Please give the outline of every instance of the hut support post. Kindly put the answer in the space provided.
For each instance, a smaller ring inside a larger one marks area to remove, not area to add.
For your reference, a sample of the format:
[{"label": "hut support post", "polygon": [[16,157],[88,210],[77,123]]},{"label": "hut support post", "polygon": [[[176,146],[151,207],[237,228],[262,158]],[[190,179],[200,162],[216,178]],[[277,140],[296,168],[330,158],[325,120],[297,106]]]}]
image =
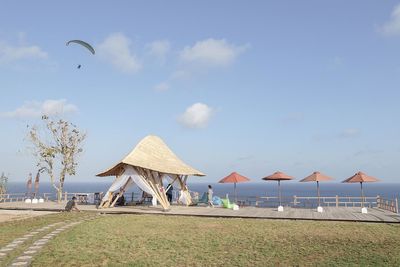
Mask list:
[{"label": "hut support post", "polygon": [[112,194],[111,192],[107,193],[109,194],[108,196],[108,200],[104,201],[102,200],[99,206],[99,208],[108,208],[110,206],[112,199]]},{"label": "hut support post", "polygon": [[137,167],[136,169],[139,174],[144,177],[146,182],[148,185],[153,191],[155,195],[152,197],[156,197],[156,198],[160,203],[163,207],[165,211],[166,210],[169,208],[169,205],[166,205],[163,200],[162,200],[160,191],[154,178],[150,171],[146,169],[144,169]]},{"label": "hut support post", "polygon": [[157,197],[156,198],[160,203],[163,207],[165,210],[166,208],[165,206],[164,208],[164,203],[162,201],[158,186],[154,178],[151,174],[149,170],[145,170],[146,175],[145,173],[144,178],[145,176],[148,180],[148,183],[149,185],[152,189],[155,194],[153,197]]},{"label": "hut support post", "polygon": [[121,189],[120,192],[119,191],[115,199],[110,206],[110,207],[114,207],[119,198],[123,195],[126,188],[128,184],[131,179],[132,178],[129,178]]},{"label": "hut support post", "polygon": [[170,205],[167,199],[165,190],[162,183],[162,178],[160,174],[160,173],[154,171],[146,170],[154,184],[154,186],[156,194],[158,200],[162,206],[164,210],[168,210],[170,207]]},{"label": "hut support post", "polygon": [[159,186],[160,194],[161,198],[162,198],[164,203],[167,208],[166,209],[164,208],[166,210],[170,208],[170,204],[166,195],[166,191],[164,187],[163,186],[162,178],[162,174],[158,172],[152,172],[155,177],[155,179],[159,181],[160,187]]},{"label": "hut support post", "polygon": [[153,190],[156,194],[156,197],[162,206],[164,210],[168,210],[170,207],[169,203],[167,200],[166,193],[165,195],[165,190],[161,190],[162,186],[162,180],[158,173],[146,169],[147,174],[150,179],[150,184],[152,184]]}]

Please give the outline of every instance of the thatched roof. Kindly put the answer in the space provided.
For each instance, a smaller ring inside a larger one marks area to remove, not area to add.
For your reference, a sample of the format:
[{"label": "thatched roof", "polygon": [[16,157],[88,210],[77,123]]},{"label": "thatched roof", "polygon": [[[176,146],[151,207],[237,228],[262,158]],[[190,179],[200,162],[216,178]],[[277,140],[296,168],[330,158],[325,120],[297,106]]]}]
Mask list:
[{"label": "thatched roof", "polygon": [[206,176],[203,173],[193,168],[186,164],[177,157],[159,137],[150,135],[140,141],[134,149],[124,158],[117,164],[96,176],[115,176],[121,173],[124,164],[160,172],[168,174],[186,175],[195,176]]}]

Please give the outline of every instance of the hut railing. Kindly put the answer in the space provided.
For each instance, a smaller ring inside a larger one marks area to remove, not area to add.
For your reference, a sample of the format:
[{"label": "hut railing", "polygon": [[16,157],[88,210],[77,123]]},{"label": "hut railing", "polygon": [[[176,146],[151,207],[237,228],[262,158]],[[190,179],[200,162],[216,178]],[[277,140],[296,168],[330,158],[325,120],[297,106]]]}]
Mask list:
[{"label": "hut railing", "polygon": [[[371,208],[377,206],[377,200],[380,196],[372,197],[364,197],[364,201],[361,197],[347,196],[341,196],[335,195],[337,196],[320,196],[320,202],[321,206],[336,207],[360,207],[363,203],[365,207]],[[300,204],[300,206],[317,206],[318,202],[318,197],[314,196],[310,197],[306,196],[294,196],[296,203]]]},{"label": "hut railing", "polygon": [[[100,193],[86,193],[76,192],[72,193],[64,192],[62,198],[63,201],[67,201],[71,199],[75,196],[78,200],[78,202],[83,203],[94,203],[95,197],[95,195]],[[33,196],[28,197],[26,193],[8,193],[4,194],[0,194],[0,203],[5,202],[21,202],[25,201],[25,199],[29,198],[33,198]],[[34,197],[40,199],[44,199],[44,201],[56,200],[57,198],[57,194],[55,193],[41,193]]]},{"label": "hut railing", "polygon": [[[385,199],[379,196],[373,197],[364,197],[364,201],[362,201],[361,197],[347,196],[320,196],[320,203],[322,206],[333,207],[360,207],[364,202],[364,206],[369,208],[376,207],[396,213],[399,213],[398,199]],[[276,196],[237,196],[237,203],[241,206],[266,207],[273,207],[279,205],[279,198]],[[310,208],[311,207],[316,207],[318,203],[318,198],[315,196],[295,196],[289,197],[286,196],[282,198],[282,204],[286,206]],[[71,199],[75,196],[81,204],[92,204],[101,199],[103,193],[77,192],[71,193],[65,192],[63,194],[63,201],[67,201]],[[15,202],[24,201],[27,197],[27,193],[8,193],[4,194],[0,194],[0,203],[5,202]],[[125,197],[126,203],[134,203],[140,201],[142,194],[131,193],[124,193]],[[56,200],[56,193],[41,193],[36,196],[36,198],[43,198],[45,201]]]},{"label": "hut railing", "polygon": [[0,203],[3,202],[13,202],[24,201],[26,198],[26,194],[24,193],[7,193],[5,194],[0,194]]},{"label": "hut railing", "polygon": [[377,207],[384,210],[390,211],[395,213],[399,213],[399,209],[398,200],[397,198],[391,200],[378,197],[377,200]]},{"label": "hut railing", "polygon": [[[365,197],[362,201],[361,197],[345,196],[337,196],[320,196],[320,205],[330,207],[360,207],[364,202],[364,206],[369,208],[376,207],[378,203],[379,196],[373,197]],[[237,201],[240,206],[270,207],[275,206],[279,204],[279,198],[276,196],[258,196],[244,197],[238,196]],[[314,196],[297,196],[295,195],[291,197],[289,196],[282,197],[282,204],[285,206],[310,208],[311,207],[318,207],[318,197]]]},{"label": "hut railing", "polygon": [[[75,192],[71,193],[65,192],[64,191],[62,200],[66,202],[67,201],[71,200],[75,196],[79,204],[91,204],[95,203],[95,200],[99,198],[101,194],[102,193],[83,192]],[[55,193],[51,193],[53,194],[48,196],[49,198],[51,195],[51,199],[56,199],[56,195]]]}]

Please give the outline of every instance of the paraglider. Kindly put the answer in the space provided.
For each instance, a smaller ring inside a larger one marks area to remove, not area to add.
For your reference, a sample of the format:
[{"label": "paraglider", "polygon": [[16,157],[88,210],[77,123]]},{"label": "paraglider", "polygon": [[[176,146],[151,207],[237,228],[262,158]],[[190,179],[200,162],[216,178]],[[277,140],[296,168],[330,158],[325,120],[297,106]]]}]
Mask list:
[{"label": "paraglider", "polygon": [[95,53],[95,51],[93,47],[89,44],[88,43],[81,40],[71,40],[66,43],[67,47],[70,43],[76,43],[81,45],[86,48],[94,55]]},{"label": "paraglider", "polygon": [[[88,43],[81,40],[71,40],[66,43],[66,46],[69,46],[69,44],[74,43],[78,44],[84,47],[88,50],[94,55],[95,55],[95,51],[93,47]],[[77,67],[77,69],[80,69],[81,68],[81,64],[80,63]]]}]

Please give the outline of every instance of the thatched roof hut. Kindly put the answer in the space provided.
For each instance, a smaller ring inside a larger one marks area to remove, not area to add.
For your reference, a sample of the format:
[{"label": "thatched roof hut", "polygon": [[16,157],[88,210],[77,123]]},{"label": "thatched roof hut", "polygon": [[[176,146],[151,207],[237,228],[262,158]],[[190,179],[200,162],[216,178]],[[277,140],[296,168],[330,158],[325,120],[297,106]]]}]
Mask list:
[{"label": "thatched roof hut", "polygon": [[[157,198],[158,202],[162,205],[164,209],[169,209],[169,203],[165,195],[166,190],[163,186],[163,178],[166,176],[171,177],[174,181],[178,181],[183,192],[190,198],[186,184],[187,176],[205,176],[205,174],[188,165],[178,158],[160,138],[156,136],[150,135],[140,141],[130,153],[119,162],[108,169],[96,175],[99,176],[117,176],[111,188],[115,189],[120,185],[120,189],[125,190],[125,187],[134,182],[140,187],[146,187],[140,189],[150,191],[153,196]],[[120,178],[124,175],[124,179]],[[113,203],[108,204],[113,206]]]}]

